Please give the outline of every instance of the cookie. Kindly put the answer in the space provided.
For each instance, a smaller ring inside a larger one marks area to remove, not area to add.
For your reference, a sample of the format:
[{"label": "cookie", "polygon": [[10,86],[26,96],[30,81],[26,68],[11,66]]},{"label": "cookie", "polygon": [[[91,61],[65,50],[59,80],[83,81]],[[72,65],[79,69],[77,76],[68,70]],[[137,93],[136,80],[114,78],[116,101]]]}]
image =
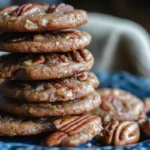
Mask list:
[{"label": "cookie", "polygon": [[74,50],[81,49],[89,45],[89,44],[91,40],[91,36],[87,33],[83,31],[76,30],[71,29],[73,30],[55,31],[39,33],[4,33],[1,35],[0,42],[0,50],[8,52],[30,53],[52,52],[68,52]]},{"label": "cookie", "polygon": [[101,101],[99,96],[98,93],[95,92],[86,97],[78,100],[74,100],[65,102],[51,103],[27,103],[15,102],[14,100],[2,97],[0,99],[0,109],[3,113],[4,112],[20,116],[31,116],[38,117],[57,116],[65,116],[82,114],[82,113],[90,111],[95,108],[99,106]]},{"label": "cookie", "polygon": [[4,94],[7,97],[19,100],[23,101],[34,102],[48,102],[65,101],[77,99],[85,97],[94,92],[94,88],[97,88],[99,84],[99,82],[97,78],[93,73],[85,72],[69,78],[60,79],[56,80],[48,81],[27,81],[29,82],[21,81],[15,81],[7,80],[0,85],[0,92]]},{"label": "cookie", "polygon": [[143,131],[144,135],[145,138],[145,135],[149,137],[150,137],[150,119],[144,119],[146,120],[142,120],[141,124],[140,122],[141,131]]},{"label": "cookie", "polygon": [[90,113],[94,115],[100,116],[104,125],[112,121],[118,120],[121,121],[131,121],[138,120],[141,116],[142,113],[143,115],[143,104],[141,100],[135,96],[129,93],[119,89],[109,89],[105,88],[107,89],[99,89],[98,92],[100,94],[102,102],[101,101],[100,107],[96,109],[91,112]]},{"label": "cookie", "polygon": [[4,78],[16,80],[45,80],[63,78],[86,71],[90,70],[93,65],[94,61],[94,59],[92,55],[88,50],[82,49],[80,50],[74,51],[66,53],[53,53],[33,54],[11,54],[5,55],[0,57],[0,78]]},{"label": "cookie", "polygon": [[55,126],[54,128],[53,121],[50,119],[46,118],[42,118],[36,119],[32,118],[32,120],[25,118],[19,118],[6,115],[0,115],[0,136],[26,136],[39,134],[52,131],[55,131]]},{"label": "cookie", "polygon": [[48,146],[55,146],[70,147],[74,147],[84,143],[90,140],[101,132],[102,128],[101,123],[101,119],[98,117],[90,115],[86,115],[88,116],[75,116],[67,118],[57,120],[54,122],[55,128],[58,130],[44,139],[41,143],[41,145]]},{"label": "cookie", "polygon": [[144,106],[144,111],[147,115],[148,114],[150,113],[150,98],[147,98],[143,100]]},{"label": "cookie", "polygon": [[10,6],[5,8],[0,11],[0,31],[5,32],[3,31],[10,32],[24,32],[39,31],[58,30],[72,28],[85,24],[88,20],[88,18],[86,12],[82,10],[78,10],[73,8],[73,6],[64,4],[62,3],[57,6],[55,5],[50,5],[43,3],[30,3],[19,6]]}]

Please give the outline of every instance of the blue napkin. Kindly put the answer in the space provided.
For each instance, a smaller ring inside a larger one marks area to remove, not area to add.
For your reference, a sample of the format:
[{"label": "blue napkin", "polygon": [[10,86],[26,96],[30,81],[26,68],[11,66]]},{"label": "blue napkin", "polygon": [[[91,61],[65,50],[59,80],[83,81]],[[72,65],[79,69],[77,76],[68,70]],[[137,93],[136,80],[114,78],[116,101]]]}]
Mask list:
[{"label": "blue napkin", "polygon": [[[96,71],[95,73],[100,81],[100,88],[108,87],[111,88],[119,88],[128,91],[142,99],[148,97],[150,97],[150,78],[147,78],[137,77],[125,72],[104,72]],[[39,144],[42,138],[46,136],[45,134],[43,135],[34,136],[26,137],[0,137],[0,150],[48,150],[52,149],[56,150],[60,150],[67,149],[65,148],[57,148],[43,147],[39,146]],[[111,150],[115,149],[122,150],[127,150],[131,149],[138,150],[142,149],[143,150],[149,150],[150,148],[150,140],[142,141],[140,143],[132,145],[121,147],[114,147],[110,146],[96,147],[96,139],[94,138],[93,140],[86,143],[76,148],[67,148],[68,149],[72,150],[79,149],[83,149],[88,148],[91,146],[93,146],[89,149],[106,150]]]}]

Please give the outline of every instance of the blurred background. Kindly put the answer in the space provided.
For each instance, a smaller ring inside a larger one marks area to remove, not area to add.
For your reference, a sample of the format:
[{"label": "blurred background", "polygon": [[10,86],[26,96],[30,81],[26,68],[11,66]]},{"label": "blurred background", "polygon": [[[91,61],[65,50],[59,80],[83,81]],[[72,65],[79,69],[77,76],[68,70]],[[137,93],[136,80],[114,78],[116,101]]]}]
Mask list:
[{"label": "blurred background", "polygon": [[61,2],[66,2],[64,3],[72,4],[75,8],[88,10],[89,16],[89,23],[80,28],[88,32],[92,35],[93,39],[91,45],[89,46],[89,50],[92,51],[95,57],[95,61],[94,70],[111,71],[121,71],[119,70],[127,71],[133,74],[147,77],[150,76],[150,42],[149,38],[150,28],[150,13],[149,15],[150,7],[150,0],[63,0],[65,1],[59,0],[0,0],[0,7],[2,8],[8,5],[15,4],[19,4],[31,2],[35,1],[38,2],[46,2],[52,4],[52,3],[57,4]]}]

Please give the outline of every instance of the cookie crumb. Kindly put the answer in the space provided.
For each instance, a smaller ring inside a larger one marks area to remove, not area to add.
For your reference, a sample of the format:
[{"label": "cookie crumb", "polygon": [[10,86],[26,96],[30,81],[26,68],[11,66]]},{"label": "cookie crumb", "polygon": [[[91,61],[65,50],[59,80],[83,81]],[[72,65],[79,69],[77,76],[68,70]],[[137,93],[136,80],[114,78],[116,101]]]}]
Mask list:
[{"label": "cookie crumb", "polygon": [[92,145],[93,144],[89,143],[88,142],[87,147],[91,148],[89,147],[92,147]]}]

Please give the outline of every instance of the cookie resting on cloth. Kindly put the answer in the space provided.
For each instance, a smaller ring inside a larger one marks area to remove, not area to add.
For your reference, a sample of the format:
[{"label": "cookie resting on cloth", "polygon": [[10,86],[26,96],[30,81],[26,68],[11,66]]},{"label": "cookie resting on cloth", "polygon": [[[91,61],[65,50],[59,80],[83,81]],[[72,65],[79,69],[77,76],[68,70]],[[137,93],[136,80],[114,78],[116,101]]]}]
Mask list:
[{"label": "cookie resting on cloth", "polygon": [[47,132],[55,131],[55,128],[53,124],[54,119],[51,120],[51,118],[35,118],[29,119],[21,117],[21,118],[9,116],[7,115],[1,114],[0,117],[0,136],[26,136],[39,134]]},{"label": "cookie resting on cloth", "polygon": [[101,117],[103,124],[106,124],[112,121],[118,120],[119,121],[131,121],[138,120],[143,114],[143,103],[140,99],[128,92],[118,89],[111,89],[103,88],[105,89],[101,89],[97,90],[101,97],[101,101],[102,101],[99,107],[100,108],[95,109],[88,113]]}]

